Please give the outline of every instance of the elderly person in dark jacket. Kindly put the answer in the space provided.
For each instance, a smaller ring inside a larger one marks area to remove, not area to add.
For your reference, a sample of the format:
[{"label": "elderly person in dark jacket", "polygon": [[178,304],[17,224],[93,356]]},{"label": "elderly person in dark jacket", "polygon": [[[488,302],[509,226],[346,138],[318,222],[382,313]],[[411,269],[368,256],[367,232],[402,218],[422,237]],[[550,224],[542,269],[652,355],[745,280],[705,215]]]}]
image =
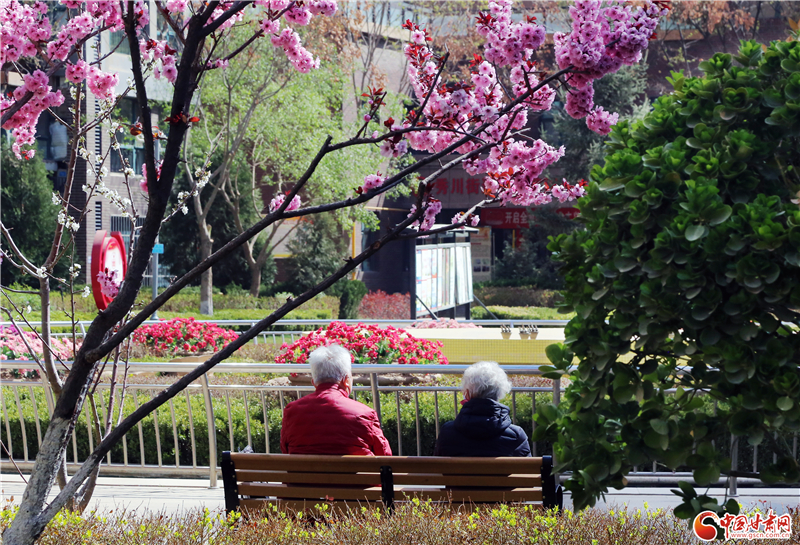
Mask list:
[{"label": "elderly person in dark jacket", "polygon": [[507,375],[496,362],[483,361],[474,364],[465,372],[462,381],[463,405],[455,420],[447,423],[442,426],[434,451],[435,456],[530,457],[531,453],[527,435],[522,428],[513,424],[509,416],[509,408],[498,401],[507,395],[511,388]]}]

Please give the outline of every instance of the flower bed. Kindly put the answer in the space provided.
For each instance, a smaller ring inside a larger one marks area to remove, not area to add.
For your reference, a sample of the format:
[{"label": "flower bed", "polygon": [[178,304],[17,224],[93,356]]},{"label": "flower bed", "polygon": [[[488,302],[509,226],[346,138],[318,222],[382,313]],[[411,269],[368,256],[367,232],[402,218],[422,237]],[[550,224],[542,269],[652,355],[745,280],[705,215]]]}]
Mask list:
[{"label": "flower bed", "polygon": [[196,322],[194,318],[176,318],[155,324],[138,328],[133,335],[133,341],[142,346],[155,356],[161,357],[210,351],[215,352],[237,338],[239,334],[229,329],[222,328],[212,323]]},{"label": "flower bed", "polygon": [[[32,332],[24,331],[20,332],[16,327],[0,327],[0,360],[25,360],[42,359],[44,348],[39,336]],[[73,344],[71,338],[51,338],[50,347],[56,357],[66,361],[73,358]],[[9,371],[14,378],[24,377],[29,378],[39,378],[39,370],[22,369]],[[26,345],[25,340],[36,355],[31,354]],[[82,342],[76,341],[75,347],[80,348]]]},{"label": "flower bed", "polygon": [[381,328],[376,325],[359,324],[352,326],[339,322],[333,322],[326,328],[321,328],[303,337],[291,344],[283,344],[280,353],[276,359],[277,363],[307,363],[308,355],[316,348],[333,344],[339,344],[351,351],[353,363],[404,364],[448,364],[447,358],[441,353],[442,342],[415,338],[406,331],[392,327]]},{"label": "flower bed", "polygon": [[401,293],[389,294],[381,290],[373,292],[369,292],[361,301],[358,312],[361,319],[408,319],[410,314],[410,295]]},{"label": "flower bed", "polygon": [[471,323],[458,322],[457,320],[445,318],[441,318],[436,320],[419,320],[411,324],[408,328],[417,329],[443,329],[480,328],[482,327]]}]

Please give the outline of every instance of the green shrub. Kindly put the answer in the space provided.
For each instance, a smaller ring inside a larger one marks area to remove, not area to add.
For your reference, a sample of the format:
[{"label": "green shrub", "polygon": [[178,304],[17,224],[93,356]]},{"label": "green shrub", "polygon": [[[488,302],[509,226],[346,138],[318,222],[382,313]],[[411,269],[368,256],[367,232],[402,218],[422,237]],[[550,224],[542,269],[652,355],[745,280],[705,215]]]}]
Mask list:
[{"label": "green shrub", "polygon": [[[800,42],[774,42],[768,46],[744,41],[737,56],[719,53],[699,65],[706,75],[688,79],[676,72],[670,80],[675,92],[659,98],[642,122],[617,124],[611,132],[604,166],[595,165],[587,195],[579,201],[580,218],[587,228],[559,238],[549,246],[563,264],[566,281],[564,309],[577,313],[565,330],[568,344],[548,347],[548,356],[557,368],[550,376],[567,373],[574,360],[579,362],[560,406],[537,414],[541,436],[557,440],[557,455],[573,473],[566,485],[572,492],[576,507],[591,505],[609,486],[619,487],[632,467],[658,462],[670,468],[689,467],[699,487],[715,481],[732,467],[728,446],[731,432],[743,444],[758,445],[760,453],[772,448],[776,458],[759,456],[758,476],[767,483],[800,481],[800,464],[790,438],[800,427],[800,329],[800,209],[797,205],[800,176]],[[722,516],[728,509],[688,488],[680,492],[685,502],[675,510],[679,517],[691,518],[710,508]],[[699,390],[720,401],[720,411],[713,415],[697,413]]]},{"label": "green shrub", "polygon": [[[590,510],[578,513],[568,510],[561,513],[545,512],[534,506],[502,505],[468,507],[441,505],[425,502],[409,502],[398,505],[390,517],[374,506],[334,515],[329,505],[322,504],[312,513],[297,514],[274,510],[243,520],[238,512],[227,516],[223,513],[195,510],[169,516],[144,510],[119,509],[106,513],[87,512],[82,515],[63,511],[56,515],[38,542],[44,545],[60,545],[68,543],[102,543],[106,545],[199,543],[241,545],[322,545],[341,544],[382,545],[388,543],[405,544],[450,545],[456,543],[475,543],[499,545],[517,545],[523,543],[561,545],[692,545],[698,542],[691,529],[674,517],[670,510]],[[16,506],[0,510],[0,531],[8,526],[16,514]],[[793,527],[800,524],[800,515],[796,510],[791,514]],[[787,540],[763,540],[764,545],[783,545]],[[731,545],[744,544],[743,540],[734,540]]]},{"label": "green shrub", "polygon": [[359,306],[362,300],[368,291],[365,284],[361,281],[357,280],[348,280],[344,285],[340,299],[340,306],[338,316],[339,319],[357,319]]},{"label": "green shrub", "polygon": [[[486,306],[499,320],[562,320],[569,319],[573,314],[566,314],[560,313],[557,309],[536,307],[515,307],[493,306]],[[478,320],[488,320],[492,318],[483,307],[474,306],[471,310],[472,318]]]},{"label": "green shrub", "polygon": [[474,293],[476,297],[480,299],[483,304],[488,305],[514,307],[540,307],[555,308],[556,304],[561,298],[559,292],[552,290],[541,290],[533,288],[529,286],[514,287],[505,287],[485,286],[487,287],[475,288]]}]

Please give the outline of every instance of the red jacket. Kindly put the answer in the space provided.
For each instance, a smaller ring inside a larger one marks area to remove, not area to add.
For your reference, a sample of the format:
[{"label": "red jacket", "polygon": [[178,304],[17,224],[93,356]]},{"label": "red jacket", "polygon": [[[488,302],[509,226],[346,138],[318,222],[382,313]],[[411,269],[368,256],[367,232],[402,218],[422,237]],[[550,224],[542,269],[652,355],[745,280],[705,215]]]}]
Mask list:
[{"label": "red jacket", "polygon": [[336,383],[326,383],[317,386],[315,392],[290,403],[284,408],[281,432],[281,451],[286,454],[357,455],[365,455],[392,456],[391,449],[380,427],[380,423],[374,410],[359,402],[349,398],[345,392]]}]

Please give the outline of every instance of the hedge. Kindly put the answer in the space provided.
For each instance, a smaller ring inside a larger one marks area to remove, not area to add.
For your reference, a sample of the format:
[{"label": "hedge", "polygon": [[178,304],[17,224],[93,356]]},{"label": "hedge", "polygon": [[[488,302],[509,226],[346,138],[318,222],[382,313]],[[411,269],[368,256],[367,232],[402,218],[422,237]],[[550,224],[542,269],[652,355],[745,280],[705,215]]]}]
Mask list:
[{"label": "hedge", "polygon": [[[499,320],[567,320],[573,317],[575,313],[565,314],[561,314],[555,308],[537,307],[518,307],[496,306],[486,306]],[[479,306],[474,306],[471,310],[472,319],[479,320],[488,320],[493,318],[487,313],[485,309]]]}]

